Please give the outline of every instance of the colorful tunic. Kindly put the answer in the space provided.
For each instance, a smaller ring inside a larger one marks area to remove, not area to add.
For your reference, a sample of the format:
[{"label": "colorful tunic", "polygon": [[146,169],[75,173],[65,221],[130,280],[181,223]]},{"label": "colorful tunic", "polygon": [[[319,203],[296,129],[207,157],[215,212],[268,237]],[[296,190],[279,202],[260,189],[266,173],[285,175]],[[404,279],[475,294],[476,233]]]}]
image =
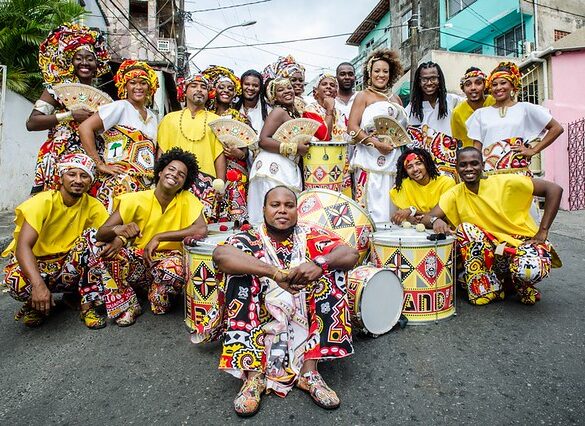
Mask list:
[{"label": "colorful tunic", "polygon": [[124,170],[121,174],[113,175],[101,174],[91,191],[94,196],[104,204],[110,213],[113,211],[113,201],[115,197],[124,193],[141,191],[150,188],[153,182],[154,174],[154,163],[156,148],[157,127],[155,114],[147,110],[147,120],[142,119],[139,113],[128,100],[120,100],[99,108],[98,113],[103,122],[105,130],[102,135],[104,142],[104,160],[106,164],[123,166]]},{"label": "colorful tunic", "polygon": [[[248,275],[227,275],[221,287],[224,292],[219,302],[225,311],[225,319],[221,324],[225,327],[222,353],[218,367],[239,378],[245,378],[246,371],[265,372],[267,379],[267,386],[281,396],[286,395],[296,381],[304,361],[310,359],[329,359],[345,357],[353,353],[346,288],[346,272],[332,271],[310,286],[306,291],[293,296],[267,277],[260,278]],[[283,243],[277,243],[269,238],[263,226],[257,231],[253,229],[232,236],[227,243],[264,262],[286,269],[294,267],[317,256],[326,254],[342,243],[339,239],[326,231],[297,226],[291,237]],[[214,312],[221,312],[221,307]]]}]

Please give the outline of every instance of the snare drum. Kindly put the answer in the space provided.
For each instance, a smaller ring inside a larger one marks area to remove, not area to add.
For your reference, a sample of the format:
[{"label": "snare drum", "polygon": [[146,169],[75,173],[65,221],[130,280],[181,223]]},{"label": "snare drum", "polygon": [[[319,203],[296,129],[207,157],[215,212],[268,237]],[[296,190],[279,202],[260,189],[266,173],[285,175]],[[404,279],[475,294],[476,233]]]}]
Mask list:
[{"label": "snare drum", "polygon": [[[349,166],[347,155],[347,143],[342,141],[331,141],[327,142],[311,142],[309,149],[303,158],[303,163],[304,181],[305,189],[318,188],[327,189],[338,192],[344,190],[343,185],[345,176],[348,172]],[[351,191],[350,193],[345,195],[351,195]],[[348,188],[349,192],[352,189]]]},{"label": "snare drum", "polygon": [[376,230],[375,225],[367,213],[358,203],[338,192],[315,188],[301,193],[298,198],[298,218],[300,222],[323,228],[333,233],[359,252],[359,264],[366,259],[370,246],[369,235]]},{"label": "snare drum", "polygon": [[403,290],[399,280],[391,271],[371,266],[360,266],[348,272],[348,297],[350,313],[353,324],[362,332],[376,336],[389,332],[399,320],[401,313],[403,294]]},{"label": "snare drum", "polygon": [[448,235],[445,240],[431,241],[427,240],[428,232],[418,232],[413,229],[398,229],[375,232],[372,237],[372,260],[376,266],[390,269],[401,281],[404,291],[403,314],[409,319],[408,324],[423,324],[448,318],[455,313],[454,298],[454,290],[455,274],[454,270],[455,250],[455,239]]},{"label": "snare drum", "polygon": [[184,293],[185,301],[185,323],[191,331],[203,332],[203,327],[208,325],[202,323],[217,301],[218,295],[217,284],[215,278],[216,272],[213,265],[212,258],[212,254],[217,245],[225,241],[232,234],[226,233],[210,235],[196,246],[188,246],[184,245],[184,262],[186,269],[186,274],[187,280]]}]

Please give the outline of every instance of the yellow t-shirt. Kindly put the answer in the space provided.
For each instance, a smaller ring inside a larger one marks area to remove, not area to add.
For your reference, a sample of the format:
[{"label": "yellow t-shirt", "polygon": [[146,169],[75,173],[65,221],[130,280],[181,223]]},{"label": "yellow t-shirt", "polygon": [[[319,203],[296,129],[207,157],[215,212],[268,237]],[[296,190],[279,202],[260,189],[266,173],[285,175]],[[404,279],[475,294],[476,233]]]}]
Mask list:
[{"label": "yellow t-shirt", "polygon": [[[192,194],[184,190],[178,193],[163,212],[153,190],[146,190],[133,193],[122,194],[114,199],[114,209],[119,211],[124,225],[132,222],[136,223],[142,234],[134,240],[134,245],[140,248],[144,248],[156,234],[164,232],[177,231],[191,226],[202,214],[203,206],[199,200]],[[159,244],[158,250],[181,250],[181,241],[164,241]]]},{"label": "yellow t-shirt", "polygon": [[[474,110],[469,105],[467,101],[462,101],[453,110],[451,118],[451,124],[452,136],[462,141],[463,147],[473,146],[473,140],[468,137],[466,123],[467,119],[473,114]],[[485,107],[490,106],[495,104],[495,98],[491,95],[487,95],[482,106]]]},{"label": "yellow t-shirt", "polygon": [[[220,118],[217,114],[207,111],[202,110],[197,112],[195,118],[192,118],[190,112],[184,110],[167,114],[161,121],[158,128],[158,145],[163,153],[174,147],[179,147],[184,150],[193,153],[197,158],[200,171],[212,176],[216,177],[214,162],[223,151],[223,147],[218,139],[209,126],[209,122]],[[204,122],[208,122],[205,128],[205,134],[203,138],[199,140],[204,134]],[[196,140],[196,142],[188,140],[183,134],[192,139]],[[183,113],[183,121],[180,120]]]},{"label": "yellow t-shirt", "polygon": [[405,209],[413,205],[420,213],[428,213],[437,205],[442,194],[456,185],[455,180],[448,176],[441,175],[434,179],[431,179],[427,185],[423,186],[417,183],[413,180],[409,178],[403,179],[400,191],[393,187],[390,192],[390,196],[393,203],[400,209]]},{"label": "yellow t-shirt", "polygon": [[108,214],[104,206],[96,199],[84,194],[71,208],[64,205],[62,196],[59,190],[50,190],[38,194],[20,204],[16,209],[14,239],[2,254],[3,257],[15,252],[19,235],[25,220],[38,233],[38,238],[32,250],[36,257],[57,255],[67,253],[84,230],[91,227],[98,228],[108,219]]},{"label": "yellow t-shirt", "polygon": [[511,236],[533,237],[539,229],[530,214],[530,209],[533,198],[533,184],[531,178],[519,175],[496,175],[480,180],[478,195],[468,190],[464,183],[460,183],[442,195],[438,204],[451,223],[456,226],[465,222],[474,224],[492,234],[501,242],[505,242],[516,247],[520,245],[522,241]]}]

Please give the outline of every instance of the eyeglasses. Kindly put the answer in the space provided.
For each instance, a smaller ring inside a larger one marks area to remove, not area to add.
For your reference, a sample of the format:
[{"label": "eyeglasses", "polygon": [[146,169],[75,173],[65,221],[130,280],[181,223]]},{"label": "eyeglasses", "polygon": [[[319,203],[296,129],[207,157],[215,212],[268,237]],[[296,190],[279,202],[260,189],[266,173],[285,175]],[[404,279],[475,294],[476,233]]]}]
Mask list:
[{"label": "eyeglasses", "polygon": [[420,82],[424,84],[427,83],[438,83],[439,79],[439,77],[437,76],[433,76],[429,77],[422,77],[420,78]]}]

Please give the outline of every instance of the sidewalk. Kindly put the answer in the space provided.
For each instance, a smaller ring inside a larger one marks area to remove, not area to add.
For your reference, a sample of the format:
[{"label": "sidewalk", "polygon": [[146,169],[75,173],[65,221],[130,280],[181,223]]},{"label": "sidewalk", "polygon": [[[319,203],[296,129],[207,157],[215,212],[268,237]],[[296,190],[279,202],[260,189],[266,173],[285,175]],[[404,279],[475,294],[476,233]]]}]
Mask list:
[{"label": "sidewalk", "polygon": [[[559,211],[551,230],[551,234],[550,239],[554,242],[554,234],[565,236],[571,238],[585,241],[585,209],[578,211]],[[13,219],[14,212],[3,209],[0,213],[0,252],[4,250],[11,241],[14,228]]]}]

